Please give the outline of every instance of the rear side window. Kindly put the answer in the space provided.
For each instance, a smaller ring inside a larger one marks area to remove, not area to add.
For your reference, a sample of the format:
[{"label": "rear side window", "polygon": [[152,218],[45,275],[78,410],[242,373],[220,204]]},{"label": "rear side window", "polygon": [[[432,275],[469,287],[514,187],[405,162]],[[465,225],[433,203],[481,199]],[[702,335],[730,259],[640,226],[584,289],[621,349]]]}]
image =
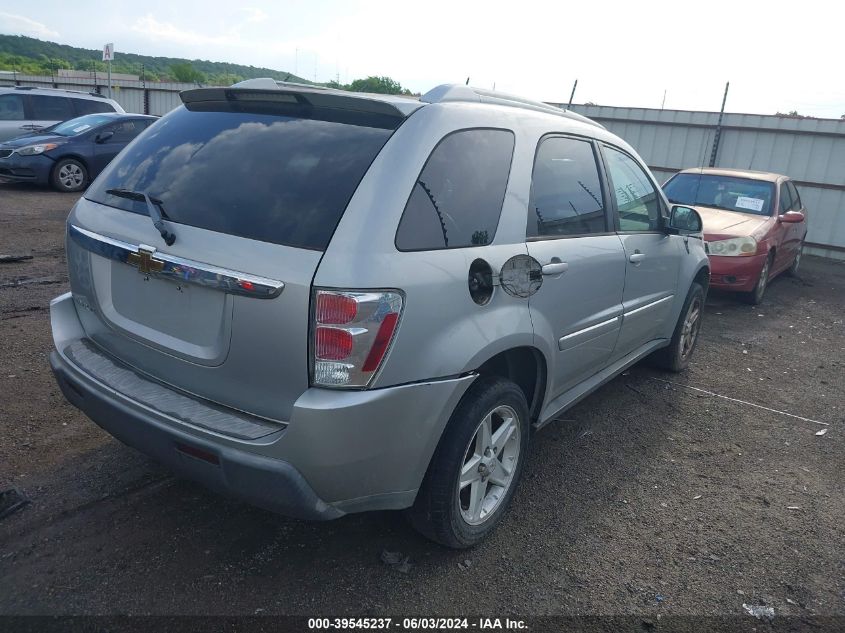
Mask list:
[{"label": "rear side window", "polygon": [[527,237],[549,237],[606,232],[605,208],[596,159],[591,142],[569,138],[553,137],[541,141],[535,161],[529,206]]},{"label": "rear side window", "polygon": [[612,148],[605,146],[604,153],[612,185],[613,194],[615,198],[620,232],[656,231],[660,225],[661,207],[656,189],[642,168],[630,156]]},{"label": "rear side window", "polygon": [[256,240],[324,251],[356,187],[398,123],[395,118],[338,110],[329,110],[293,105],[208,102],[181,107],[164,117],[115,159],[85,193],[90,200],[136,213],[147,214],[145,204],[108,194],[107,190],[121,188],[143,193],[160,200],[170,221]]},{"label": "rear side window", "polygon": [[400,251],[448,249],[490,244],[496,233],[509,175],[514,146],[514,136],[511,131],[494,129],[474,129],[455,132],[442,139],[429,157],[414,185],[398,227],[395,243]]},{"label": "rear side window", "polygon": [[65,97],[56,96],[34,95],[30,95],[32,111],[32,119],[38,121],[64,121],[76,116],[69,99]]},{"label": "rear side window", "polygon": [[0,96],[0,120],[25,120],[25,115],[23,101],[21,96],[13,94],[4,94]]},{"label": "rear side window", "polygon": [[72,101],[75,107],[78,116],[89,114],[103,113],[110,112],[114,112],[113,108],[109,103],[92,99],[74,99]]}]

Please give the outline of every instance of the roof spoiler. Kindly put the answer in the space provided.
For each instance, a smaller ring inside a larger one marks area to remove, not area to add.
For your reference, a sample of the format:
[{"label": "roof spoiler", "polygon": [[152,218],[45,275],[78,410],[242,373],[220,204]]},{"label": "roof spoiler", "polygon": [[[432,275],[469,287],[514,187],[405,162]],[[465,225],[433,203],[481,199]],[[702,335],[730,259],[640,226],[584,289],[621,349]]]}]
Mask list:
[{"label": "roof spoiler", "polygon": [[255,101],[259,102],[296,103],[321,108],[338,109],[403,119],[422,105],[418,102],[408,99],[396,99],[390,100],[375,98],[369,95],[309,85],[281,82],[268,78],[245,80],[230,87],[200,88],[182,91],[179,96],[184,104],[218,101]]}]

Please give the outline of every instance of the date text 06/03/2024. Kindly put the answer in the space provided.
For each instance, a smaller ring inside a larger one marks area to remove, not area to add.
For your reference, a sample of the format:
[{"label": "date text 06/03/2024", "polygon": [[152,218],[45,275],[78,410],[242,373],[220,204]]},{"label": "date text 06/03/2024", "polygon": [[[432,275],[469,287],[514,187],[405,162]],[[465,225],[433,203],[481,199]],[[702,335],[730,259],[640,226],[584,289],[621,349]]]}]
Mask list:
[{"label": "date text 06/03/2024", "polygon": [[466,630],[524,630],[528,628],[523,620],[513,620],[509,618],[479,618],[475,619],[463,618],[443,618],[425,617],[393,618],[386,617],[382,618],[308,618],[308,630],[447,630],[451,629]]}]

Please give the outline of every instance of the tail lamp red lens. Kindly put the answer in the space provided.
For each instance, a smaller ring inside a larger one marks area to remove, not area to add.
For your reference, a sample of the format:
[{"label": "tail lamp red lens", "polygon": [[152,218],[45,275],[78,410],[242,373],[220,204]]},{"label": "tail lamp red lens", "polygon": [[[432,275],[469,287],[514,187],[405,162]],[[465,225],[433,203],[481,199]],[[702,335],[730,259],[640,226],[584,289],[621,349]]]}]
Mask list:
[{"label": "tail lamp red lens", "polygon": [[399,313],[393,312],[386,315],[380,325],[371,349],[362,368],[363,372],[371,372],[376,370],[379,366],[387,350],[398,322]]},{"label": "tail lamp red lens", "polygon": [[336,293],[318,293],[317,298],[316,315],[318,324],[345,324],[351,322],[356,317],[358,310],[358,304],[355,298],[347,295]]},{"label": "tail lamp red lens", "polygon": [[344,329],[320,326],[316,328],[316,359],[334,361],[343,360],[349,357],[353,349],[353,337],[351,333]]},{"label": "tail lamp red lens", "polygon": [[316,289],[314,300],[314,320],[312,324],[312,384],[319,386],[357,388],[367,387],[383,363],[398,328],[404,301],[402,292],[387,290],[327,290]]}]

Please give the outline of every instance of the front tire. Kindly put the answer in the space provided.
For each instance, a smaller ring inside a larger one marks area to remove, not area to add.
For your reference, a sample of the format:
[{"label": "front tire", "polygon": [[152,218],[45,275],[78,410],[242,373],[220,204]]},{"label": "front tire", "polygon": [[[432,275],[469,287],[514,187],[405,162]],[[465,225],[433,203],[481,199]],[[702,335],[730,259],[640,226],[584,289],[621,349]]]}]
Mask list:
[{"label": "front tire", "polygon": [[498,377],[480,377],[469,389],[456,408],[439,443],[414,504],[408,513],[412,526],[426,537],[445,546],[457,549],[472,547],[488,536],[500,522],[515,491],[525,463],[529,441],[529,414],[525,395],[514,382]]},{"label": "front tire", "polygon": [[798,275],[799,270],[803,252],[804,245],[803,238],[796,253],[791,266],[787,271],[787,274],[794,277]]},{"label": "front tire", "polygon": [[84,190],[87,186],[89,178],[87,169],[84,164],[77,160],[72,158],[65,158],[57,162],[52,171],[51,180],[53,187],[62,192],[76,192]]},{"label": "front tire", "polygon": [[752,305],[759,305],[763,300],[765,292],[768,286],[769,278],[774,258],[774,253],[770,251],[753,290],[745,294],[743,298],[746,302]]},{"label": "front tire", "polygon": [[704,290],[698,282],[693,282],[690,288],[675,329],[669,346],[658,350],[653,356],[654,363],[661,369],[677,373],[686,369],[696,346],[703,312],[704,300]]}]

